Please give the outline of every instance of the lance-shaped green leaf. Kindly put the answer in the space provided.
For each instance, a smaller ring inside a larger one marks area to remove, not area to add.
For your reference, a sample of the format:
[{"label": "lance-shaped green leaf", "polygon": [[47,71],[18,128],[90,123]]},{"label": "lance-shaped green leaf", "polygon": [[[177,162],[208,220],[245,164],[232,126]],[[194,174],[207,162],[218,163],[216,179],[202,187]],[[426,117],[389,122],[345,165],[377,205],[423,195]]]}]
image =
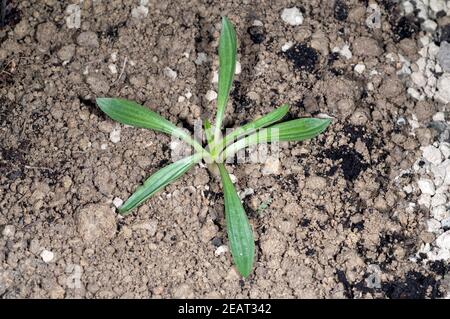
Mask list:
[{"label": "lance-shaped green leaf", "polygon": [[146,128],[176,136],[195,148],[196,152],[206,152],[198,142],[193,139],[190,135],[183,130],[160,115],[152,111],[133,101],[115,98],[97,98],[96,101],[102,111],[114,120],[124,124],[140,128]]},{"label": "lance-shaped green leaf", "polygon": [[253,267],[255,247],[252,230],[241,202],[228,173],[224,165],[219,163],[218,165],[223,186],[225,210],[225,215],[229,244],[233,259],[239,272],[243,277],[247,277],[251,272]]},{"label": "lance-shaped green leaf", "polygon": [[220,132],[225,110],[232,84],[235,72],[237,47],[236,40],[236,34],[233,26],[227,17],[222,17],[222,26],[219,43],[219,75],[218,88],[217,107],[217,111],[214,134],[214,141],[217,142],[220,137]]},{"label": "lance-shaped green leaf", "polygon": [[261,128],[266,127],[281,120],[285,116],[289,110],[289,105],[283,104],[282,106],[267,114],[253,121],[248,123],[241,127],[236,129],[219,142],[210,153],[217,154],[221,152],[224,148],[232,142],[239,138],[250,134]]},{"label": "lance-shaped green leaf", "polygon": [[309,118],[303,118],[280,123],[261,130],[253,134],[243,138],[228,146],[222,153],[218,162],[220,162],[232,156],[245,147],[262,143],[282,141],[301,141],[313,138],[323,132],[331,123],[331,119]]},{"label": "lance-shaped green leaf", "polygon": [[128,214],[131,210],[139,205],[158,191],[181,176],[186,172],[194,165],[200,161],[202,157],[202,153],[198,153],[191,156],[184,158],[161,169],[150,176],[127,200],[122,206],[118,209],[120,213],[124,215]]}]

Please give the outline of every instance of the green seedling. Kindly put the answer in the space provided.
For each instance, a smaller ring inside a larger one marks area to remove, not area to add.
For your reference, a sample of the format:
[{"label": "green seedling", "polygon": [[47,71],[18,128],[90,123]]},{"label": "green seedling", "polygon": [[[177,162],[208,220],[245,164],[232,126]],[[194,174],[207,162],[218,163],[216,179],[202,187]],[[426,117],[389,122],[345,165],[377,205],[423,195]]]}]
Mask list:
[{"label": "green seedling", "polygon": [[132,101],[114,98],[100,98],[96,100],[101,110],[114,120],[124,124],[136,127],[150,129],[172,135],[189,144],[195,150],[194,154],[177,161],[161,169],[149,177],[126,201],[119,209],[119,213],[125,215],[170,183],[177,179],[202,160],[218,169],[222,183],[225,208],[225,217],[230,250],[235,264],[239,272],[243,277],[247,277],[251,272],[253,267],[255,251],[254,239],[251,227],[240,199],[224,164],[226,158],[231,158],[240,150],[261,143],[284,141],[301,141],[315,137],[326,129],[330,123],[331,119],[309,118],[301,118],[277,124],[287,113],[290,107],[285,104],[264,116],[237,129],[222,138],[222,124],[235,72],[237,47],[235,30],[230,21],[224,16],[222,23],[219,45],[219,76],[217,106],[217,111],[214,127],[208,120],[204,121],[207,144],[205,148],[188,133],[151,110]]}]

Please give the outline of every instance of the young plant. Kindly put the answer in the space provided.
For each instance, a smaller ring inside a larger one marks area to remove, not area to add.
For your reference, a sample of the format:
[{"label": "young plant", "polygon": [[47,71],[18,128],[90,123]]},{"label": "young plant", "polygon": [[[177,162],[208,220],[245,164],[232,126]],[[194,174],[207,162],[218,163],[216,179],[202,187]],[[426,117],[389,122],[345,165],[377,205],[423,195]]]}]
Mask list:
[{"label": "young plant", "polygon": [[205,148],[196,140],[183,130],[156,113],[132,101],[114,98],[97,98],[97,103],[103,112],[118,122],[136,127],[150,129],[172,135],[182,140],[193,147],[196,152],[161,169],[149,177],[127,200],[119,209],[119,213],[125,215],[167,185],[181,176],[196,164],[203,160],[209,164],[217,166],[222,183],[225,208],[225,216],[229,245],[234,262],[239,272],[243,277],[247,277],[252,271],[254,261],[255,247],[252,230],[240,199],[224,164],[225,159],[232,157],[240,150],[256,144],[283,141],[301,141],[315,137],[326,129],[330,123],[331,119],[309,118],[302,118],[276,124],[288,113],[289,106],[285,104],[264,116],[237,129],[222,138],[222,124],[235,72],[237,47],[236,42],[236,34],[233,26],[227,18],[223,16],[219,45],[219,76],[217,106],[217,112],[214,126],[206,119],[204,123],[206,133],[207,147]]}]

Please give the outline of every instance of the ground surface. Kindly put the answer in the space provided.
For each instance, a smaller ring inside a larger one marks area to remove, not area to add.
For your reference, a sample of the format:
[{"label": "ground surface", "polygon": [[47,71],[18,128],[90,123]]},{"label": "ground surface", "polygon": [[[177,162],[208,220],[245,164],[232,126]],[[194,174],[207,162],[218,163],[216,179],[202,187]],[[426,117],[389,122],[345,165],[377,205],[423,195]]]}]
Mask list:
[{"label": "ground surface", "polygon": [[[448,100],[414,94],[406,67],[415,71],[414,62],[420,58],[421,38],[428,34],[438,47],[450,21],[444,8],[431,18],[438,26],[427,33],[415,12],[407,14],[396,1],[391,1],[329,1],[216,1],[124,1],[46,1],[9,1],[5,27],[0,30],[0,296],[4,298],[32,297],[71,298],[141,297],[368,298],[434,298],[446,296],[450,281],[446,257],[429,259],[423,247],[448,247],[435,239],[449,228],[427,229],[431,209],[417,202],[421,192],[415,181],[420,178],[412,168],[422,155],[422,148],[438,140],[448,115]],[[117,125],[100,113],[93,100],[99,95],[133,99],[189,129],[199,117],[213,118],[215,106],[206,93],[217,88],[213,80],[221,15],[227,15],[236,26],[239,40],[239,60],[242,70],[237,76],[225,122],[231,128],[265,113],[286,102],[291,103],[290,117],[327,115],[335,118],[331,127],[321,136],[307,142],[282,144],[281,160],[262,164],[227,165],[236,179],[256,237],[257,254],[254,273],[245,281],[240,279],[225,248],[227,243],[220,183],[200,165],[123,219],[116,214],[113,199],[126,199],[144,178],[170,161],[169,136]],[[301,25],[291,25],[282,19],[283,8],[298,7],[304,19]],[[429,125],[438,111],[441,126]],[[449,209],[444,195],[443,210]]]}]

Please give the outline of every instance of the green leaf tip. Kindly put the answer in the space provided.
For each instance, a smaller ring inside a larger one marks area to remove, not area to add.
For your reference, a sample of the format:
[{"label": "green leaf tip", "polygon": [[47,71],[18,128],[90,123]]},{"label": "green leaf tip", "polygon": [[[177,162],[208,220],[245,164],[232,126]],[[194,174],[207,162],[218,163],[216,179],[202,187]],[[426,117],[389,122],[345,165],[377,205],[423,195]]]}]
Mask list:
[{"label": "green leaf tip", "polygon": [[222,182],[224,196],[225,212],[225,217],[230,250],[237,269],[244,278],[249,276],[253,268],[255,248],[253,233],[243,206],[230,177],[224,165],[218,163],[219,170]]},{"label": "green leaf tip", "polygon": [[218,142],[220,135],[223,119],[234,77],[236,64],[237,47],[237,43],[235,30],[228,18],[222,16],[222,24],[219,42],[219,74],[218,85],[217,108],[216,118],[214,130],[214,141]]}]

